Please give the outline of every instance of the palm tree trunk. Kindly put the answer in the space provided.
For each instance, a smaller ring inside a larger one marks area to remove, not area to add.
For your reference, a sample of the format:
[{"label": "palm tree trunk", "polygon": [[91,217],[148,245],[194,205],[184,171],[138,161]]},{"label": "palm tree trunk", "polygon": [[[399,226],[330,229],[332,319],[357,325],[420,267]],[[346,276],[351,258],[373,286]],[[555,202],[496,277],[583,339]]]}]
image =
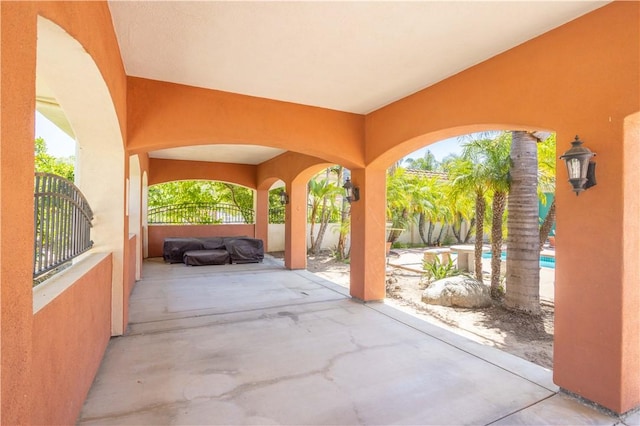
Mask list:
[{"label": "palm tree trunk", "polygon": [[432,222],[430,221],[429,220],[429,224],[427,236],[427,245],[431,246],[432,244],[433,246],[433,241],[432,239],[434,227]]},{"label": "palm tree trunk", "polygon": [[447,226],[447,223],[445,222],[444,221],[441,225],[438,236],[435,243],[436,243],[437,246],[441,246],[442,242],[442,238],[444,234],[444,232]]},{"label": "palm tree trunk", "polygon": [[491,263],[491,295],[495,300],[501,296],[500,285],[501,259],[502,244],[503,240],[502,223],[506,200],[506,193],[502,192],[496,192],[493,197],[492,206],[493,213],[492,222],[491,249],[492,254]]},{"label": "palm tree trunk", "polygon": [[[337,249],[339,260],[345,259],[346,253],[345,254],[346,237],[348,232],[345,228],[345,223],[348,219],[349,206],[347,202],[343,198],[341,209],[340,229],[338,241],[337,245]],[[344,169],[343,166],[337,166],[337,181],[340,185],[343,180],[343,173]]]},{"label": "palm tree trunk", "polygon": [[315,223],[316,223],[315,219],[317,211],[318,205],[317,207],[317,202],[314,201],[312,208],[310,222],[310,252],[314,255],[313,248],[315,244],[315,237],[314,233],[315,229]]},{"label": "palm tree trunk", "polygon": [[394,229],[390,231],[387,241],[393,244],[399,238],[403,231],[401,228],[407,223],[409,213],[407,209],[403,209],[399,219],[396,220],[392,225]]},{"label": "palm tree trunk", "polygon": [[555,221],[556,212],[556,208],[555,197],[540,228],[539,240],[540,244],[539,249],[542,250],[543,246],[549,235]]},{"label": "palm tree trunk", "polygon": [[319,228],[318,235],[316,239],[312,248],[315,255],[320,252],[325,233],[329,223],[330,215],[326,212],[323,211],[322,219]]},{"label": "palm tree trunk", "polygon": [[481,283],[483,279],[482,274],[482,259],[483,237],[484,217],[486,206],[486,204],[483,193],[478,192],[476,195],[476,209],[475,213],[476,217],[475,238],[475,250],[474,254],[475,260],[475,277]]},{"label": "palm tree trunk", "polygon": [[460,235],[462,226],[461,222],[460,225],[460,229],[456,228],[456,224],[455,222],[451,225],[451,229],[454,236],[455,237],[458,244],[461,244],[462,242]]},{"label": "palm tree trunk", "polygon": [[418,227],[419,235],[422,241],[425,245],[428,245],[428,241],[425,238],[424,231],[425,221],[425,217],[424,213],[420,213],[419,216],[419,220]]},{"label": "palm tree trunk", "polygon": [[472,218],[470,221],[469,226],[466,233],[465,237],[463,241],[463,244],[468,244],[472,234],[471,230],[475,225],[475,218]]},{"label": "palm tree trunk", "polygon": [[538,228],[539,214],[537,191],[537,139],[530,133],[523,131],[513,131],[512,136],[511,155],[511,186],[508,202],[509,217],[508,222],[507,268],[505,304],[509,308],[535,314],[540,314],[539,293],[539,232]]}]

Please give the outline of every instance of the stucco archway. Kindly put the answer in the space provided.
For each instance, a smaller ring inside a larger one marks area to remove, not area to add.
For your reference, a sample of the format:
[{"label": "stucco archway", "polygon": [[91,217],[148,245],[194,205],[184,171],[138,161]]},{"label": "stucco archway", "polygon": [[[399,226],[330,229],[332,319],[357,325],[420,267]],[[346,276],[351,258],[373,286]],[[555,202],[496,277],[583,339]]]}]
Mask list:
[{"label": "stucco archway", "polygon": [[94,212],[92,235],[94,250],[112,253],[112,318],[111,331],[114,336],[124,332],[123,265],[125,236],[128,232],[124,217],[125,161],[123,140],[116,111],[107,86],[100,71],[91,56],[84,50],[83,46],[63,29],[48,19],[38,16],[37,29],[38,33],[37,54],[37,73],[54,93],[75,133],[78,144],[76,166],[76,182],[89,202]]}]

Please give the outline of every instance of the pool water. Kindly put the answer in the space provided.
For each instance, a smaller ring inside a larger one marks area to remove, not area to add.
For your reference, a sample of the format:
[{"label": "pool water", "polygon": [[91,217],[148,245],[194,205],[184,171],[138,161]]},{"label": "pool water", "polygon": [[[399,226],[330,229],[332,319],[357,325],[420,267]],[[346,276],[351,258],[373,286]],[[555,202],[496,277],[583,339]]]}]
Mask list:
[{"label": "pool water", "polygon": [[[544,267],[548,268],[555,269],[555,258],[556,257],[540,255],[540,267]],[[486,259],[491,258],[491,252],[487,252],[482,254],[482,257]],[[504,262],[506,259],[506,252],[502,250],[501,254],[501,258]]]}]

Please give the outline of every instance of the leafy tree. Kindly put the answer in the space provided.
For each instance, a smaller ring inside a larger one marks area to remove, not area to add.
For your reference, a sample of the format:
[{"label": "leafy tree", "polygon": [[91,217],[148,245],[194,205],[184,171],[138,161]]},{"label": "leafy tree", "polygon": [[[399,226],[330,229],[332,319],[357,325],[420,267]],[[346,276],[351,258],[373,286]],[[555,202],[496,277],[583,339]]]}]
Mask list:
[{"label": "leafy tree", "polygon": [[223,202],[222,196],[216,190],[217,188],[213,181],[198,181],[190,180],[188,181],[174,181],[150,186],[148,193],[148,203],[150,208],[181,204],[196,203],[218,203]]},{"label": "leafy tree", "polygon": [[[245,223],[253,223],[253,191],[247,188],[222,182],[189,180],[187,181],[174,181],[150,186],[148,193],[149,209],[160,207],[193,204],[231,204],[237,207],[243,216]],[[212,223],[209,210],[203,210],[198,212],[190,212],[189,217],[184,217],[185,223]]]},{"label": "leafy tree", "polygon": [[229,200],[231,204],[235,205],[242,214],[246,223],[251,223],[253,220],[253,191],[245,187],[234,185],[227,183],[214,182],[214,184],[217,188],[223,200]]},{"label": "leafy tree", "polygon": [[284,217],[285,207],[281,203],[280,198],[280,194],[283,188],[277,188],[269,191],[269,199],[268,203],[269,207],[269,223],[284,223],[285,218]]},{"label": "leafy tree", "polygon": [[45,140],[41,137],[35,138],[35,171],[38,172],[55,174],[63,177],[73,182],[74,180],[74,157],[64,158],[57,158],[47,153],[47,148]]}]

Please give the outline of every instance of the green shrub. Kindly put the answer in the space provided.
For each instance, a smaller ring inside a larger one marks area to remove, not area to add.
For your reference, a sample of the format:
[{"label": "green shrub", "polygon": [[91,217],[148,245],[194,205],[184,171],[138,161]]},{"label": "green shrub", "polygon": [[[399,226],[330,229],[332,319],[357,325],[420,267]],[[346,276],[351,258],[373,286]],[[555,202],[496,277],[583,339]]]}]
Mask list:
[{"label": "green shrub", "polygon": [[404,243],[396,241],[397,242],[392,243],[392,248],[396,248],[399,249],[403,248],[407,248],[410,246],[406,243]]},{"label": "green shrub", "polygon": [[456,268],[453,259],[449,258],[448,262],[442,262],[438,256],[436,256],[433,261],[423,261],[423,267],[428,282],[430,282],[449,277],[459,275],[460,271]]}]

